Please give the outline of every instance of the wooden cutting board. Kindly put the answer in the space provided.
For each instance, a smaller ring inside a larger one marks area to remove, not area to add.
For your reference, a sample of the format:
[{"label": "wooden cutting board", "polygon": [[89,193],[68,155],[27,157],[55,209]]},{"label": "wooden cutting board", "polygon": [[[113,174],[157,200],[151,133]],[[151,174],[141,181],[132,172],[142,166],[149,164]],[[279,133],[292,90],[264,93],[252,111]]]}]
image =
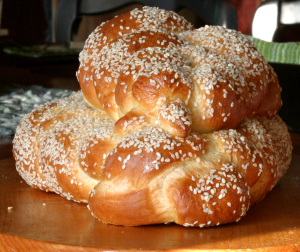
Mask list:
[{"label": "wooden cutting board", "polygon": [[48,193],[34,189],[27,185],[16,172],[13,159],[11,158],[0,161],[0,251],[96,251],[107,250],[114,251],[155,250],[176,250],[228,251],[300,251],[300,155],[294,155],[292,163],[288,172],[275,188],[257,205],[252,207],[240,222],[208,228],[188,228],[172,224],[168,225],[155,225],[140,227],[129,227],[106,225],[92,217],[86,205],[69,201],[53,193]]}]

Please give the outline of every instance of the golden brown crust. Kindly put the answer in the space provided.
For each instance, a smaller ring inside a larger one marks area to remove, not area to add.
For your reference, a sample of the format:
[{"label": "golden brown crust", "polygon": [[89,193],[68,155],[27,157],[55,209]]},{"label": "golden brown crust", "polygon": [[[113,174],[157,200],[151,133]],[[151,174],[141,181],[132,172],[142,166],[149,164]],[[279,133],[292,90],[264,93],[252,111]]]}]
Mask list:
[{"label": "golden brown crust", "polygon": [[[46,104],[34,110],[23,118],[17,130],[14,140],[13,150],[16,161],[16,168],[28,184],[35,187],[43,190],[55,192],[69,199],[86,202],[90,191],[98,182],[99,175],[103,166],[103,156],[111,150],[114,139],[112,131],[113,127],[113,121],[108,118],[106,114],[100,113],[88,106],[84,101],[81,93],[78,93],[60,101]],[[97,157],[90,155],[91,151],[95,151],[99,154]],[[94,159],[96,163],[91,163]],[[110,139],[110,142],[105,140]]]},{"label": "golden brown crust", "polygon": [[[278,112],[281,106],[281,100],[280,95],[281,91],[276,74],[271,67],[265,60],[261,53],[257,50],[251,41],[239,32],[221,27],[207,26],[191,32],[188,31],[181,34],[181,35],[189,40],[194,45],[201,45],[220,54],[234,64],[243,75],[248,87],[248,91],[249,95],[248,100],[250,103],[250,112],[246,115],[249,117],[257,115],[262,116],[266,116],[270,118],[274,117]],[[271,91],[273,95],[269,95]]]}]

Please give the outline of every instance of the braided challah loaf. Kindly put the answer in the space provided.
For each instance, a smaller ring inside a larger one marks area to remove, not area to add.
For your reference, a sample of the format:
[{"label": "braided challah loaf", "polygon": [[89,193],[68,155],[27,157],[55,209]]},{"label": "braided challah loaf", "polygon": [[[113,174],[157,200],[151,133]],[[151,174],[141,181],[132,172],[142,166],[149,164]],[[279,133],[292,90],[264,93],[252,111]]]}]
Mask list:
[{"label": "braided challah loaf", "polygon": [[17,170],[28,184],[42,190],[55,192],[71,200],[88,203],[93,214],[103,222],[124,225],[141,225],[157,223],[175,222],[182,225],[208,226],[236,221],[245,214],[250,205],[259,201],[272,188],[285,172],[291,159],[291,142],[286,126],[278,116],[271,119],[260,117],[244,120],[237,129],[222,130],[202,135],[193,131],[185,138],[175,136],[157,126],[148,124],[141,116],[136,122],[144,126],[122,138],[113,131],[114,121],[85,103],[81,91],[67,98],[41,106],[23,118],[17,130],[14,140],[14,152]]},{"label": "braided challah loaf", "polygon": [[210,226],[239,220],[251,205],[259,201],[271,190],[286,171],[291,160],[292,146],[287,127],[277,114],[281,105],[280,88],[276,74],[249,40],[238,32],[219,27],[209,26],[196,30],[184,19],[175,13],[154,8],[145,7],[119,16],[101,25],[90,35],[80,56],[80,65],[77,75],[82,90],[67,98],[45,104],[23,117],[15,135],[13,149],[17,170],[27,183],[36,188],[57,193],[71,200],[87,203],[93,215],[105,223],[124,225],[141,225],[173,222],[187,226]]},{"label": "braided challah loaf", "polygon": [[256,115],[272,118],[277,114],[281,105],[280,90],[276,74],[256,49],[250,40],[238,32],[220,27],[206,27],[195,30],[185,21],[175,13],[163,11],[156,8],[145,8],[141,10],[135,10],[113,19],[101,25],[90,35],[80,56],[80,67],[77,73],[78,79],[86,99],[95,108],[106,111],[111,118],[117,121],[115,127],[119,134],[125,135],[129,133],[125,125],[137,115],[145,116],[147,121],[160,127],[177,136],[186,137],[192,129],[202,133],[222,129],[235,128],[246,117],[252,117]]}]

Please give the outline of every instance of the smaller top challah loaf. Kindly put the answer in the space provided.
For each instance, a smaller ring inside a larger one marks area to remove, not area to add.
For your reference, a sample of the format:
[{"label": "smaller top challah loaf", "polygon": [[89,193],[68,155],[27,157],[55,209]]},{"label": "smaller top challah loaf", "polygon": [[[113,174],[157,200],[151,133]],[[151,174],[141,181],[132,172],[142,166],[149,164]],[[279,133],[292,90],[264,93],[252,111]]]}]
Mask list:
[{"label": "smaller top challah loaf", "polygon": [[123,127],[136,116],[145,116],[147,121],[164,129],[175,135],[183,137],[187,136],[192,129],[202,133],[222,129],[235,128],[246,117],[250,118],[256,115],[265,116],[270,119],[277,114],[281,104],[280,91],[277,76],[254,46],[250,40],[238,32],[221,27],[207,26],[196,30],[186,21],[175,13],[147,7],[140,10],[135,10],[117,17],[101,25],[90,35],[80,56],[80,66],[77,74],[79,82],[85,96],[86,101],[99,110],[106,111],[111,118],[116,121],[115,130],[123,136],[136,129]]}]

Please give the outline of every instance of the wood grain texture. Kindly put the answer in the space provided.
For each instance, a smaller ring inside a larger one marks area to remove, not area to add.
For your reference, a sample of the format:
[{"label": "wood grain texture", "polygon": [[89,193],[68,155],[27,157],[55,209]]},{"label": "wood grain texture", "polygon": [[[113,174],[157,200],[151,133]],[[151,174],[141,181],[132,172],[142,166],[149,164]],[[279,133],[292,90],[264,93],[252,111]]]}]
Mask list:
[{"label": "wood grain texture", "polygon": [[294,154],[292,163],[288,172],[275,188],[270,192],[262,202],[251,208],[247,214],[240,222],[211,228],[187,228],[176,225],[153,225],[141,227],[127,227],[102,224],[93,217],[85,205],[69,201],[55,194],[43,192],[29,187],[21,178],[16,171],[14,165],[14,160],[10,158],[0,161],[0,251],[98,251],[109,250],[113,251],[156,250],[176,250],[223,251],[227,250],[234,251],[300,251],[300,155]]}]

